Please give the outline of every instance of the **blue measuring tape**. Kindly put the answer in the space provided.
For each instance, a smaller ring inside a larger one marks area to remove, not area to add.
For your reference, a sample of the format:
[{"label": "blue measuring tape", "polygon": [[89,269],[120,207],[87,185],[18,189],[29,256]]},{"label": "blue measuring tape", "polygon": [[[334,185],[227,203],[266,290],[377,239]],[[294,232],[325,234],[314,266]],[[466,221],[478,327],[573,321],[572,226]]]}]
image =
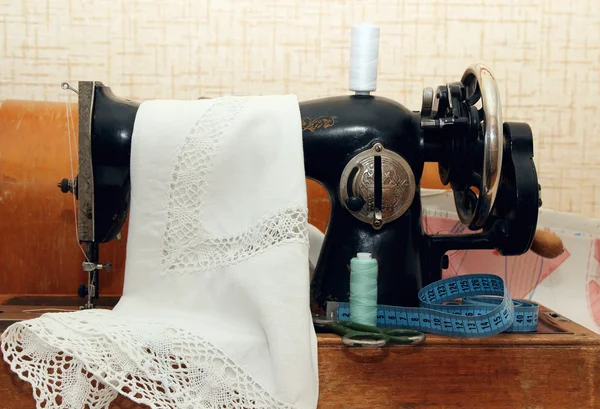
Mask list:
[{"label": "blue measuring tape", "polygon": [[[532,302],[520,300],[512,300],[502,278],[496,275],[482,274],[474,274],[454,277],[438,281],[422,288],[418,295],[421,307],[405,307],[378,305],[377,318],[377,326],[381,328],[395,328],[412,329],[428,333],[471,338],[478,338],[491,336],[504,332],[535,332],[537,327],[539,306]],[[349,303],[328,301],[325,306],[328,319],[351,321]],[[455,303],[457,299],[461,299],[461,303]]]}]

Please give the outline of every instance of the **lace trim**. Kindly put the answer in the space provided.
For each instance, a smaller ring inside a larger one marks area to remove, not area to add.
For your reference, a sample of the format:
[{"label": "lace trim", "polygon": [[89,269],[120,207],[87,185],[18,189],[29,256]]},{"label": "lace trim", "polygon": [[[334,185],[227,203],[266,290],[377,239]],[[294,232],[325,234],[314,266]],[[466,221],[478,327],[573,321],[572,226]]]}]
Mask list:
[{"label": "lace trim", "polygon": [[163,270],[160,274],[173,273],[190,273],[207,270],[220,266],[234,265],[262,252],[274,246],[293,241],[300,242],[308,245],[308,212],[306,207],[297,206],[286,208],[274,213],[265,216],[256,223],[238,235],[234,236],[209,236],[199,237],[192,241],[187,248],[178,248],[170,253],[172,261],[167,271]]},{"label": "lace trim", "polygon": [[187,409],[208,408],[237,409],[295,409],[290,405],[275,399],[238,365],[212,344],[189,332],[162,322],[121,317],[107,311],[96,310],[71,313],[47,314],[39,318],[14,324],[3,334],[1,347],[5,360],[19,377],[32,385],[37,406],[45,408],[78,408],[89,407],[107,409],[119,393],[138,403],[157,409],[183,408]]},{"label": "lace trim", "polygon": [[249,258],[273,246],[292,241],[308,243],[308,221],[307,208],[299,206],[286,208],[264,217],[241,233],[234,236],[220,237],[212,235],[205,230],[201,222],[202,211],[207,190],[207,176],[212,169],[215,155],[227,130],[244,105],[244,100],[239,98],[219,98],[197,122],[179,148],[171,179],[166,225],[162,241],[161,274],[174,273],[191,273],[203,271],[220,266],[232,265]]},{"label": "lace trim", "polygon": [[214,100],[213,104],[197,121],[179,148],[172,174],[166,223],[162,244],[162,271],[172,270],[171,266],[182,263],[175,258],[182,253],[178,250],[190,248],[195,238],[204,235],[200,219],[207,187],[207,176],[212,169],[215,155],[225,133],[235,118],[243,108],[245,104],[245,99],[233,97],[222,97]]}]

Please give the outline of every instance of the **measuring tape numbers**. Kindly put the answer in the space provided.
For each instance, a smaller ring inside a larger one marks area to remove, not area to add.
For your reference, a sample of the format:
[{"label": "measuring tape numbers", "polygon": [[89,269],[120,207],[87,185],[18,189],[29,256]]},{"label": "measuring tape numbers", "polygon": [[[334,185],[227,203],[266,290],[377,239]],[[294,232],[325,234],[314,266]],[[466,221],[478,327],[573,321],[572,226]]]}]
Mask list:
[{"label": "measuring tape numbers", "polygon": [[[537,327],[539,306],[532,302],[520,300],[512,300],[503,280],[499,276],[486,274],[474,274],[454,277],[438,281],[421,289],[418,295],[421,307],[404,307],[384,305],[377,305],[377,326],[381,328],[402,328],[443,335],[473,338],[479,338],[491,336],[504,332],[535,332]],[[351,321],[349,302],[336,302],[328,301],[326,305],[326,314],[329,319],[344,321]]]}]

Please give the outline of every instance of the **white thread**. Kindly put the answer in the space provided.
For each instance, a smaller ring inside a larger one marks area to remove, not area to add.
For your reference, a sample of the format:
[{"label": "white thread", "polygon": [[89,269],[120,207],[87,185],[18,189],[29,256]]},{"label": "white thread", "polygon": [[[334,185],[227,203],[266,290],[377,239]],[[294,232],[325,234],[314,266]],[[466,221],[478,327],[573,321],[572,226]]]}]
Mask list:
[{"label": "white thread", "polygon": [[72,312],[76,310],[70,309],[50,308],[40,308],[38,309],[32,309],[22,310],[23,313],[29,313],[48,312]]},{"label": "white thread", "polygon": [[351,32],[350,67],[349,81],[350,83],[350,90],[359,93],[368,93],[376,90],[376,86],[378,63],[379,35],[379,27],[366,23],[359,25],[353,26]]}]

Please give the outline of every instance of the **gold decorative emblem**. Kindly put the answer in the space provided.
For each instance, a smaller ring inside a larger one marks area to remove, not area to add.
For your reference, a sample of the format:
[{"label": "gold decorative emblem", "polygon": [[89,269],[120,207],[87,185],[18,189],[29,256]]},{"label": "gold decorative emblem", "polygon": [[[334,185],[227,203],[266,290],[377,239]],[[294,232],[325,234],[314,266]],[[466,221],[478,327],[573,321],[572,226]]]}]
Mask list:
[{"label": "gold decorative emblem", "polygon": [[[391,150],[384,149],[382,145],[377,143],[370,149],[365,150],[358,154],[348,162],[341,175],[339,189],[342,205],[357,218],[378,228],[397,219],[405,213],[412,203],[416,192],[416,183],[411,167],[404,158]],[[375,156],[381,157],[381,209],[376,209],[375,202]],[[348,206],[348,200],[350,196],[362,198],[364,204],[359,209],[353,209]],[[381,220],[376,217],[379,211]]]},{"label": "gold decorative emblem", "polygon": [[302,130],[304,131],[309,130],[307,131],[313,132],[318,129],[322,128],[326,129],[334,125],[337,117],[333,116],[320,116],[315,118],[305,117],[302,118]]},{"label": "gold decorative emblem", "polygon": [[[401,163],[395,159],[389,156],[382,156],[382,206],[381,210],[384,218],[391,218],[403,208],[406,203],[412,203],[411,193],[414,188],[414,184],[410,182],[409,168],[403,167]],[[359,163],[361,170],[356,176],[355,184],[359,195],[366,199],[366,203],[365,210],[367,215],[375,208],[374,197],[375,173],[373,157],[368,157],[361,160]]]}]

